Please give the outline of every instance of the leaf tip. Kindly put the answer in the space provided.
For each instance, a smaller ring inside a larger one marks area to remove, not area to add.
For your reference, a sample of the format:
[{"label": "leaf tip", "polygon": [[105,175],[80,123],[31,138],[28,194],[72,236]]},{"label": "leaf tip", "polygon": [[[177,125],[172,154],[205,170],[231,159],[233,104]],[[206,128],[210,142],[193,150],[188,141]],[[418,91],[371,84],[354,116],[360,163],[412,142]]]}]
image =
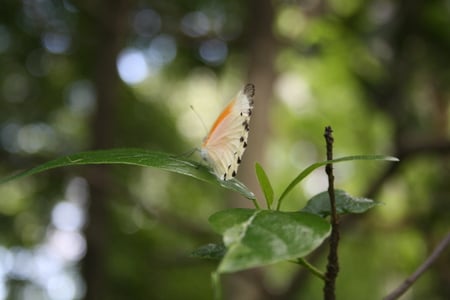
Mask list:
[{"label": "leaf tip", "polygon": [[401,160],[399,158],[391,156],[388,156],[386,159],[386,160],[395,162],[399,162]]}]

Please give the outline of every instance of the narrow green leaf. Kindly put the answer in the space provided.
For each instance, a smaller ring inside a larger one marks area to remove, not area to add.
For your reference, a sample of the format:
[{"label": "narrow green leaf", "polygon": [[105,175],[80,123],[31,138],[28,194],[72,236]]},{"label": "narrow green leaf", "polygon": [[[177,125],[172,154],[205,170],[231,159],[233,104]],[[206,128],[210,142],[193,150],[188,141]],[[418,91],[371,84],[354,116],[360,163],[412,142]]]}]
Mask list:
[{"label": "narrow green leaf", "polygon": [[222,259],[226,252],[226,248],[224,244],[215,244],[212,243],[205,245],[198,248],[190,254],[194,257],[205,259],[219,260]]},{"label": "narrow green leaf", "polygon": [[209,168],[197,162],[178,156],[172,155],[167,153],[153,152],[148,150],[131,148],[133,149],[115,149],[92,151],[82,152],[58,158],[12,176],[0,179],[0,184],[13,180],[39,173],[48,170],[56,168],[78,165],[105,164],[120,164],[159,168],[160,169],[193,177],[202,181],[221,186],[221,187],[235,191],[247,198],[252,200],[256,197],[244,184],[234,178],[230,180],[224,181],[219,179],[211,172]]},{"label": "narrow green leaf", "polygon": [[236,209],[231,209],[213,214],[209,220],[215,230],[223,234],[223,238],[227,251],[218,268],[218,273],[227,273],[270,264],[282,261],[295,259],[305,256],[317,248],[330,233],[330,224],[324,219],[309,213],[297,212],[284,212],[268,210]]},{"label": "narrow green leaf", "polygon": [[266,200],[267,206],[270,209],[273,202],[274,196],[274,194],[272,186],[265,171],[259,163],[256,163],[255,166],[256,173],[259,183],[264,194]]},{"label": "narrow green leaf", "polygon": [[[357,197],[352,196],[342,190],[335,190],[336,210],[338,214],[359,213],[363,213],[375,206],[382,204],[367,198]],[[326,191],[316,195],[309,200],[306,205],[301,211],[318,215],[322,217],[329,216],[331,211],[329,193]]]},{"label": "narrow green leaf", "polygon": [[358,155],[354,156],[349,156],[336,159],[328,161],[319,162],[311,165],[305,169],[289,184],[281,195],[278,201],[277,210],[279,210],[282,201],[289,192],[309,174],[316,169],[329,163],[337,163],[347,161],[362,160],[373,161],[377,160],[388,161],[398,162],[399,160],[398,158],[390,156],[376,155]]}]

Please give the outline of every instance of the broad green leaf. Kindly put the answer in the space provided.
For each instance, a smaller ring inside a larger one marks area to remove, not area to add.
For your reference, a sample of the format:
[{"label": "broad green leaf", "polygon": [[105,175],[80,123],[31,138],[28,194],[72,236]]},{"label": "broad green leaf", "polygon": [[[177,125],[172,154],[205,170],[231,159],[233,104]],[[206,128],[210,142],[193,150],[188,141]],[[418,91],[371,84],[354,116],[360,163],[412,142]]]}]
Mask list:
[{"label": "broad green leaf", "polygon": [[358,155],[354,156],[349,156],[331,160],[330,161],[326,161],[315,163],[311,165],[305,169],[289,184],[281,195],[278,201],[277,210],[280,208],[282,201],[289,192],[309,174],[316,169],[329,163],[337,163],[346,161],[363,160],[367,160],[369,161],[374,160],[378,160],[398,162],[399,160],[398,158],[390,156],[376,155]]},{"label": "broad green leaf", "polygon": [[236,209],[231,209],[213,214],[209,220],[215,230],[223,234],[223,238],[227,251],[218,268],[218,273],[228,273],[297,258],[305,256],[317,248],[330,233],[330,225],[326,220],[312,214],[300,212],[284,212],[268,210]]},{"label": "broad green leaf", "polygon": [[0,179],[0,184],[13,180],[39,173],[48,170],[56,168],[78,165],[105,164],[120,164],[159,168],[160,169],[185,175],[235,191],[249,199],[254,200],[255,196],[244,184],[235,179],[224,181],[219,179],[205,166],[199,163],[180,156],[177,156],[166,153],[154,152],[148,150],[131,148],[133,149],[115,149],[92,151],[82,152],[58,158],[12,176],[6,178]]},{"label": "broad green leaf", "polygon": [[[354,197],[342,190],[335,190],[336,210],[338,214],[359,213],[363,213],[375,206],[380,205],[380,203],[367,198]],[[301,211],[318,215],[324,217],[329,216],[331,212],[330,199],[327,191],[318,194],[313,197],[308,201],[306,206]]]},{"label": "broad green leaf", "polygon": [[222,259],[226,252],[226,248],[224,244],[215,244],[211,243],[200,247],[193,251],[191,255],[198,258],[209,259],[218,260]]},{"label": "broad green leaf", "polygon": [[255,166],[256,173],[259,183],[264,194],[266,200],[267,206],[270,209],[273,202],[274,194],[273,189],[266,173],[262,167],[259,163],[256,163]]}]

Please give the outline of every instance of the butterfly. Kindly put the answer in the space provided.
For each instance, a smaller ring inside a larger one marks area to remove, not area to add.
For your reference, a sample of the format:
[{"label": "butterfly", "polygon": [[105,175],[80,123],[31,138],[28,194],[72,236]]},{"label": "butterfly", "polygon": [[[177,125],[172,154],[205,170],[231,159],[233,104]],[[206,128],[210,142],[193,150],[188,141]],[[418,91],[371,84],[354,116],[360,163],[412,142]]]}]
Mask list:
[{"label": "butterfly", "polygon": [[222,180],[229,180],[236,176],[238,168],[241,162],[243,154],[247,146],[250,118],[252,114],[253,106],[253,97],[255,93],[255,88],[253,84],[246,84],[244,88],[237,93],[237,94],[224,109],[213,124],[207,136],[204,139],[200,151],[202,157],[212,168],[217,177]]}]

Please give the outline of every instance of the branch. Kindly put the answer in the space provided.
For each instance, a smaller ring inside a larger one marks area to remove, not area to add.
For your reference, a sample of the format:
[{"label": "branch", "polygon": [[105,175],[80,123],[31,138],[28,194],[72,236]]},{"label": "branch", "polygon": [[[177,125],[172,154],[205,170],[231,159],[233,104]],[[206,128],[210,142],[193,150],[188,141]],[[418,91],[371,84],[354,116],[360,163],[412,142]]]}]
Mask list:
[{"label": "branch", "polygon": [[442,240],[432,253],[416,271],[410,276],[398,287],[393,291],[382,299],[385,300],[392,300],[397,299],[408,290],[421,275],[429,268],[444,250],[448,246],[450,242],[450,233],[448,233],[446,237]]},{"label": "branch", "polygon": [[[328,259],[327,270],[325,276],[324,299],[329,300],[335,300],[335,284],[339,269],[338,257],[337,253],[339,241],[339,217],[336,210],[334,187],[334,177],[332,164],[327,164],[325,169],[328,177],[328,191],[330,199],[331,211],[331,228],[330,245]],[[332,134],[332,127],[326,126],[324,136],[326,141],[327,155],[327,160],[333,160],[333,144],[334,140]]]}]

